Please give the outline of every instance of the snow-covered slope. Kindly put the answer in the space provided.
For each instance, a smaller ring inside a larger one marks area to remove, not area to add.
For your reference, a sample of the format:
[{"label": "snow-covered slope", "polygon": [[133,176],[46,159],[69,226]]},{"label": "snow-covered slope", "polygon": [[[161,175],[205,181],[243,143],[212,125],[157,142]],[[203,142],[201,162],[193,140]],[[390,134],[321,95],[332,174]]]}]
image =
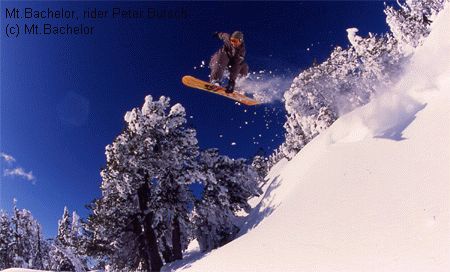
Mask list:
[{"label": "snow-covered slope", "polygon": [[409,67],[397,86],[391,90],[382,91],[379,97],[367,105],[341,118],[330,128],[311,142],[289,162],[283,161],[274,167],[269,175],[270,180],[266,193],[251,216],[248,232],[227,245],[204,256],[197,255],[195,262],[176,265],[183,271],[450,271],[450,35],[447,28],[450,24],[450,9],[448,5],[434,22],[432,32],[423,45],[416,52]]}]

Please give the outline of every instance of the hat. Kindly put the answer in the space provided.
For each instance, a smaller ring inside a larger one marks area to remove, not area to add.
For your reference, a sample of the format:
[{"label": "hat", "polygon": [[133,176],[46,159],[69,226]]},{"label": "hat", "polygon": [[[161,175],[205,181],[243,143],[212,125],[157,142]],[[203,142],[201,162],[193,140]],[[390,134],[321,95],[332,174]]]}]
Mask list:
[{"label": "hat", "polygon": [[241,40],[243,40],[244,36],[242,32],[240,31],[236,31],[232,33],[231,38],[235,38]]}]

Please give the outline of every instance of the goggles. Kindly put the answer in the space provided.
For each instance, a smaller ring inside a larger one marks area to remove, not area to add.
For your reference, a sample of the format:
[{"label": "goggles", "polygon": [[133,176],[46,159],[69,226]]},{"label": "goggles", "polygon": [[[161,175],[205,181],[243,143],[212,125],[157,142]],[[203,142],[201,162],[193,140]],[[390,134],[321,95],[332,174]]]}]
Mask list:
[{"label": "goggles", "polygon": [[230,42],[236,44],[241,43],[241,40],[236,38],[230,38]]}]

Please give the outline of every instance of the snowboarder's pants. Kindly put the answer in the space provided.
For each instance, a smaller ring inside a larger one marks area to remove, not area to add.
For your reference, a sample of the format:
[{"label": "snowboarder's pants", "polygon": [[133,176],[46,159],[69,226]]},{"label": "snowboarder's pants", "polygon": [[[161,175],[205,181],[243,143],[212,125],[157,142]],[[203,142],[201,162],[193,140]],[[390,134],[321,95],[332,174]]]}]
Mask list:
[{"label": "snowboarder's pants", "polygon": [[221,50],[219,50],[212,56],[210,62],[209,66],[211,69],[210,80],[217,80],[221,81],[222,80],[225,69],[228,68],[230,73],[229,78],[230,81],[235,81],[238,76],[247,76],[249,68],[245,62],[241,63],[233,63],[225,52]]}]

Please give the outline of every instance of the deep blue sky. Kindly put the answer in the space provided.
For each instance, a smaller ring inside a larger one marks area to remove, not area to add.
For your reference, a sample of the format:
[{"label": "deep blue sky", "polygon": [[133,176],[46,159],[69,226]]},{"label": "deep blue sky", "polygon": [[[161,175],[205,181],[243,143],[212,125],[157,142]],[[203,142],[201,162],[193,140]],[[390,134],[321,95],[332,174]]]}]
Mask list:
[{"label": "deep blue sky", "polygon": [[[155,99],[162,95],[171,97],[173,103],[180,103],[186,108],[190,124],[196,128],[201,148],[218,147],[223,155],[251,158],[261,147],[269,153],[282,142],[284,115],[281,104],[266,105],[253,108],[235,105],[231,100],[185,87],[181,83],[180,78],[186,73],[207,79],[208,69],[193,69],[209,58],[221,44],[210,36],[213,31],[231,32],[238,29],[244,32],[248,55],[247,60],[252,71],[271,70],[288,77],[296,75],[316,58],[320,61],[326,58],[334,45],[347,46],[346,28],[358,27],[362,36],[369,32],[380,33],[387,31],[382,1],[340,2],[255,2],[241,3],[201,2],[187,3],[171,2],[163,3],[141,2],[112,3],[104,2],[41,3],[31,2],[20,3],[2,2],[1,13],[1,152],[12,155],[17,161],[10,164],[2,161],[0,189],[0,208],[11,211],[13,197],[17,198],[19,208],[29,209],[42,225],[47,237],[55,235],[59,218],[65,205],[83,216],[88,215],[84,205],[100,195],[100,182],[99,170],[105,163],[104,148],[121,132],[125,112],[143,104],[145,95],[151,94]],[[6,24],[21,24],[34,22],[30,20],[5,19],[5,8],[22,8],[28,7],[42,9],[63,7],[73,9],[81,16],[85,8],[110,9],[114,7],[129,8],[185,8],[189,18],[178,20],[138,20],[112,19],[71,21],[67,20],[35,20],[36,23],[71,23],[95,26],[93,36],[22,36],[8,39],[5,34]],[[35,184],[22,178],[3,175],[4,169],[21,167],[35,176]]]}]

